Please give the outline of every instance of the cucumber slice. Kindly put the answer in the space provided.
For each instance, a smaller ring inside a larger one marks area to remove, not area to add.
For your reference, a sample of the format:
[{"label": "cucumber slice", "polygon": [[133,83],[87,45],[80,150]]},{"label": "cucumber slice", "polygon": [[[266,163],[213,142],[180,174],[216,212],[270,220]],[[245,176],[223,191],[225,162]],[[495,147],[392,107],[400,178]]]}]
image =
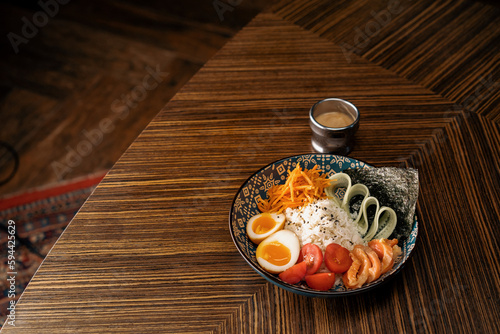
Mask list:
[{"label": "cucumber slice", "polygon": [[[362,216],[357,225],[359,233],[363,235],[363,239],[368,241],[371,240],[376,233],[378,229],[378,225],[377,214],[379,210],[379,204],[378,200],[374,197],[368,197],[361,203],[361,208]],[[377,206],[376,207],[375,216],[372,222],[367,221],[369,220],[367,212],[368,208],[373,205]]]},{"label": "cucumber slice", "polygon": [[[380,207],[378,199],[370,195],[370,191],[366,185],[360,183],[353,185],[351,178],[348,174],[340,172],[330,176],[331,184],[325,190],[326,195],[331,198],[338,206],[348,213],[365,241],[369,241],[373,239],[389,238],[395,229],[397,224],[397,216],[394,210],[389,207],[385,206]],[[356,196],[363,196],[363,200],[357,214],[352,214],[350,205],[351,199]],[[375,216],[370,223],[368,213],[368,208],[374,204],[376,207]],[[336,195],[339,188],[345,188],[345,193],[342,199]]]},{"label": "cucumber slice", "polygon": [[393,232],[397,224],[397,216],[394,210],[386,206],[382,206],[378,212],[376,218],[379,228],[376,234],[372,239],[388,239]]}]

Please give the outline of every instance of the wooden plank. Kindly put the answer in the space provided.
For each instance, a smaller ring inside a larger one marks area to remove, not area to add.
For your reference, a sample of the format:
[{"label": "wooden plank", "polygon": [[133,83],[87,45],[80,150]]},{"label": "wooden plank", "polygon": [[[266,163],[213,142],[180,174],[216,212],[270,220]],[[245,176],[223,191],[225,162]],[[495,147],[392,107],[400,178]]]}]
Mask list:
[{"label": "wooden plank", "polygon": [[[30,98],[25,100],[29,105],[18,109],[20,94],[12,94],[0,110],[5,116],[5,122],[11,126],[3,133],[17,151],[20,157],[19,169],[12,181],[2,187],[3,193],[15,193],[27,188],[49,184],[102,170],[109,170],[127,148],[130,141],[142,131],[158,111],[159,106],[164,105],[190,77],[193,71],[192,64],[166,58],[161,63],[148,65],[143,70],[142,77],[137,79],[120,80],[110,76],[96,77],[89,87],[73,94],[71,98],[63,102],[42,103],[43,100]],[[29,115],[20,123],[21,115]],[[32,129],[27,135],[23,130],[27,128]],[[66,118],[60,119],[60,114],[65,114]],[[12,118],[17,114],[16,121]]]},{"label": "wooden plank", "polygon": [[[147,68],[156,70],[157,65],[169,76],[158,87],[151,91],[126,118],[125,122],[121,121],[91,153],[64,173],[62,179],[77,177],[109,169],[143,129],[174,94],[215,52],[265,5],[264,1],[250,2],[236,6],[225,15],[225,20],[221,21],[211,2],[201,3],[186,2],[175,4],[156,1],[131,2],[103,1],[84,1],[59,5],[54,16],[24,43],[18,44],[19,52],[15,52],[8,38],[0,39],[0,81],[3,105],[0,115],[5,124],[14,125],[2,132],[0,139],[12,144],[21,156],[20,167],[14,179],[0,189],[0,196],[6,196],[62,180],[51,166],[55,163],[64,164],[68,154],[79,145],[85,145],[86,138],[82,133],[99,128],[99,122],[117,114],[111,111],[113,102],[128,97],[148,74]],[[42,10],[37,3],[8,1],[0,4],[0,11],[6,14],[0,31],[4,37],[13,32],[23,38],[23,25]],[[10,170],[8,166],[0,165],[0,169]]]},{"label": "wooden plank", "polygon": [[467,0],[455,1],[420,1],[416,2],[407,0],[395,1],[343,1],[331,2],[327,0],[303,1],[290,1],[284,0],[272,8],[278,15],[336,43],[343,51],[347,58],[354,54],[392,71],[437,93],[467,109],[483,115],[497,123],[500,119],[499,103],[500,99],[500,31],[499,27],[500,7]]}]

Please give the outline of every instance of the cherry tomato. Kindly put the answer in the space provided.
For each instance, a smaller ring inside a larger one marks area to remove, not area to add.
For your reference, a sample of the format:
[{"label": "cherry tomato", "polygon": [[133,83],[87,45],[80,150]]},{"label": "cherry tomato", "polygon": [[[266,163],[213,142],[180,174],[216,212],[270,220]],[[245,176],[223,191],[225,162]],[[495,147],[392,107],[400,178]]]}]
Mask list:
[{"label": "cherry tomato", "polygon": [[306,262],[300,262],[291,267],[279,274],[280,278],[287,283],[291,284],[295,284],[299,282],[303,279],[306,274],[307,266]]},{"label": "cherry tomato", "polygon": [[304,245],[300,251],[299,256],[298,263],[304,261],[307,265],[307,276],[316,273],[323,261],[323,254],[319,246],[309,243]]},{"label": "cherry tomato", "polygon": [[347,271],[350,267],[352,263],[352,260],[349,254],[349,250],[336,243],[332,243],[327,246],[325,252],[325,265],[331,272],[336,273],[343,273]]},{"label": "cherry tomato", "polygon": [[305,278],[307,285],[311,288],[315,290],[324,291],[326,291],[332,288],[335,282],[335,274],[333,273],[318,273],[316,274],[310,275],[306,275]]}]

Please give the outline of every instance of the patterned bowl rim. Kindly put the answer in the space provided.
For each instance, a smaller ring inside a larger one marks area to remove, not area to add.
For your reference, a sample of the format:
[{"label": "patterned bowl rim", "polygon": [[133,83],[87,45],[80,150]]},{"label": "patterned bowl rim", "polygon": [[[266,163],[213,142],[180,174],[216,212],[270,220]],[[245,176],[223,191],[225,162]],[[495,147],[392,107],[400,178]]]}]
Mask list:
[{"label": "patterned bowl rim", "polygon": [[326,298],[347,296],[359,294],[373,289],[379,287],[393,278],[398,274],[412,255],[418,238],[418,225],[417,212],[415,212],[414,224],[411,232],[414,236],[415,240],[405,257],[397,264],[397,268],[393,268],[390,272],[385,274],[375,281],[369,284],[357,289],[341,291],[320,291],[286,283],[279,279],[277,275],[270,274],[259,266],[254,264],[238,243],[233,228],[233,214],[235,202],[243,188],[255,177],[266,169],[271,166],[287,160],[299,159],[299,158],[312,155],[320,157],[340,157],[349,159],[354,162],[362,162],[367,168],[373,168],[373,166],[355,158],[347,157],[332,154],[311,153],[307,154],[294,155],[279,159],[264,166],[247,178],[239,188],[233,199],[229,213],[229,228],[233,242],[238,251],[248,264],[259,274],[268,281],[284,289],[297,294],[312,297],[322,297]]}]

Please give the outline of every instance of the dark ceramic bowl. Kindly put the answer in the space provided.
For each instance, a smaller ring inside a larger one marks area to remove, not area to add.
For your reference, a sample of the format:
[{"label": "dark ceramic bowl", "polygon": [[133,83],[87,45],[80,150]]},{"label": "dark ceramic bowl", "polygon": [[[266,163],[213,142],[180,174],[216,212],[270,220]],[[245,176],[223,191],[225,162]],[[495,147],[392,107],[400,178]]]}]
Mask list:
[{"label": "dark ceramic bowl", "polygon": [[289,157],[267,165],[248,178],[238,191],[233,201],[230,212],[229,223],[230,232],[235,245],[242,256],[255,271],[271,283],[292,292],[311,297],[333,297],[357,294],[375,288],[394,276],[403,266],[410,256],[414,248],[418,232],[418,224],[416,216],[411,233],[408,238],[399,244],[403,252],[401,260],[395,264],[392,269],[373,282],[367,284],[358,289],[349,290],[340,282],[328,291],[316,291],[301,283],[293,285],[283,282],[277,275],[271,274],[262,269],[256,259],[256,245],[251,242],[246,233],[246,224],[250,217],[259,213],[257,205],[260,198],[266,198],[268,189],[273,185],[285,182],[288,169],[293,170],[298,163],[303,168],[311,169],[316,165],[330,176],[346,169],[367,168],[372,168],[363,162],[352,158],[328,154],[309,154]]}]

